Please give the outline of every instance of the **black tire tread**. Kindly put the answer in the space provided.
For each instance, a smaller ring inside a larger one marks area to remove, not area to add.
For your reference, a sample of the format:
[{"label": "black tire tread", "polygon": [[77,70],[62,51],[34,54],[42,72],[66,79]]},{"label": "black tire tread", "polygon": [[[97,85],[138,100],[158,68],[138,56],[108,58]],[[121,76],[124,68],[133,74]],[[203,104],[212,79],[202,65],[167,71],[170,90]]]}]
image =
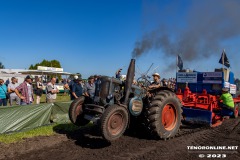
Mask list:
[{"label": "black tire tread", "polygon": [[83,126],[89,123],[89,120],[84,119],[83,116],[84,115],[78,115],[78,117],[76,117],[74,113],[79,103],[84,103],[85,97],[83,96],[80,97],[74,100],[71,104],[69,108],[69,118],[72,123],[77,126]]},{"label": "black tire tread", "polygon": [[[175,136],[179,130],[181,123],[182,116],[181,113],[182,113],[181,102],[173,92],[167,90],[163,90],[159,92],[153,97],[148,109],[147,110],[147,124],[146,124],[150,130],[150,131],[154,137],[159,137],[157,138],[165,139],[170,138]],[[163,131],[163,130],[160,126],[162,125],[161,118],[160,119],[161,110],[164,104],[168,99],[172,99],[176,102],[173,102],[177,105],[175,106],[177,111],[178,117],[177,123],[175,128],[171,131]]]},{"label": "black tire tread", "polygon": [[[105,111],[101,118],[101,124],[100,128],[102,133],[102,137],[106,140],[110,142],[116,140],[122,136],[126,130],[128,125],[129,119],[129,115],[127,109],[124,108],[124,107],[116,105],[112,105],[114,106],[109,106]],[[107,121],[108,123],[108,118],[110,118],[110,117],[113,113],[117,111],[118,110],[122,110],[124,113],[126,117],[126,123],[123,129],[119,134],[115,136],[113,135],[109,135],[108,130]]]}]

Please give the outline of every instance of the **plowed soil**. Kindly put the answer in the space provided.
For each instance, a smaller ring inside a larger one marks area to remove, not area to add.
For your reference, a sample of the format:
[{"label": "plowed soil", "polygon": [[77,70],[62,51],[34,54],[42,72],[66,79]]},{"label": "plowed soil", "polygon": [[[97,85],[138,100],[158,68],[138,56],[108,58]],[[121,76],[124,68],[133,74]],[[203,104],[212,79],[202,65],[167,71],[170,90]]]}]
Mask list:
[{"label": "plowed soil", "polygon": [[[240,118],[236,119],[229,119],[224,121],[222,125],[214,128],[205,127],[196,125],[183,125],[178,135],[173,139],[165,140],[154,140],[147,136],[144,131],[137,131],[137,132],[125,135],[118,140],[111,143],[105,141],[98,135],[96,135],[97,131],[96,127],[91,127],[78,130],[72,133],[59,133],[53,136],[47,137],[38,137],[30,139],[27,139],[23,142],[8,145],[0,144],[0,159],[6,159],[27,160],[37,159],[48,160],[46,159],[57,160],[97,160],[95,159],[104,160],[163,160],[167,159],[176,160],[182,159],[185,160],[190,159],[194,160],[199,159],[205,159],[208,154],[226,154],[226,158],[222,159],[233,159],[235,160],[240,159],[240,149],[233,151],[189,151],[186,146],[240,146]],[[204,158],[199,158],[199,154],[204,155]],[[213,159],[212,157],[207,159]]]}]

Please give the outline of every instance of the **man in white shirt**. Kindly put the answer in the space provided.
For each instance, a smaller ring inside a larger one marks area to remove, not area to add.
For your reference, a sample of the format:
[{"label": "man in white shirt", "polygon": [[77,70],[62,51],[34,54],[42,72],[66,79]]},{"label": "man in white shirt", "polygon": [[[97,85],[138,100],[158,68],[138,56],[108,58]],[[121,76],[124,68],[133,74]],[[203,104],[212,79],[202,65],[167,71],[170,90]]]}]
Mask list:
[{"label": "man in white shirt", "polygon": [[20,84],[17,83],[17,79],[14,77],[11,78],[11,83],[9,83],[8,87],[8,91],[10,94],[9,103],[10,101],[10,106],[14,105],[13,104],[13,101],[16,101],[16,105],[20,105],[21,100],[20,99],[16,94],[15,91],[16,87]]},{"label": "man in white shirt", "polygon": [[46,90],[47,88],[47,93],[46,97],[47,99],[47,103],[51,103],[55,102],[57,97],[57,93],[59,93],[59,91],[55,84],[56,83],[56,79],[54,76],[49,83],[47,85]]}]

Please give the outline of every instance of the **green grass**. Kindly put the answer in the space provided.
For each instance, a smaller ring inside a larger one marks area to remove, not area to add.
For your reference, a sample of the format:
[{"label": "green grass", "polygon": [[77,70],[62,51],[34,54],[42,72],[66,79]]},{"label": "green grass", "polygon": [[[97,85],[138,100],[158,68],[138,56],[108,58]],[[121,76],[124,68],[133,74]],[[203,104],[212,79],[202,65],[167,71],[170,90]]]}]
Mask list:
[{"label": "green grass", "polygon": [[[70,101],[70,96],[66,94],[65,96],[63,93],[58,93],[60,94],[57,94],[56,102],[63,102]],[[41,103],[46,103],[46,96],[44,93],[41,97],[40,102]],[[34,95],[35,103],[36,101],[36,95]]]},{"label": "green grass", "polygon": [[[27,138],[30,138],[38,136],[49,136],[53,135],[57,133],[65,133],[72,132],[80,128],[72,124],[54,124],[52,125],[39,127],[31,130],[20,132],[16,132],[5,134],[0,134],[0,143],[10,144],[11,143],[15,143],[21,141],[22,141]],[[56,102],[63,102],[70,101],[70,96],[68,95],[64,95],[63,93],[59,93],[57,96]],[[41,97],[40,103],[45,103],[46,99],[46,95],[44,93]],[[91,125],[91,123],[90,122],[87,126]],[[34,95],[35,100],[36,100],[36,96]]]},{"label": "green grass", "polygon": [[[70,96],[66,94],[65,96],[64,93],[58,93],[57,95],[56,102],[65,102],[70,101]],[[41,103],[46,103],[46,96],[44,93],[41,97],[40,102]],[[34,103],[32,104],[36,104],[36,96],[34,93]],[[10,106],[9,101],[7,105]],[[17,102],[13,102],[14,104]]]},{"label": "green grass", "polygon": [[22,141],[27,138],[30,138],[38,136],[50,136],[55,134],[58,132],[66,133],[68,132],[72,132],[80,128],[72,124],[52,124],[54,125],[45,126],[33,129],[28,131],[18,132],[11,133],[7,134],[0,134],[0,143],[11,144],[9,143],[14,143]]}]

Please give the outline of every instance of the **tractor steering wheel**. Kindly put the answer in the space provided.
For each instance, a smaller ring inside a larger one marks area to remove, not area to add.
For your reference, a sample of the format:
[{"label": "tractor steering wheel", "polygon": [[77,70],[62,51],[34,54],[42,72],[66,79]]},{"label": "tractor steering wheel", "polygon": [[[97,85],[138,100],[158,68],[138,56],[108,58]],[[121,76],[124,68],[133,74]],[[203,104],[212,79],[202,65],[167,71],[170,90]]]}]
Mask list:
[{"label": "tractor steering wheel", "polygon": [[139,86],[142,86],[144,88],[148,88],[149,85],[150,87],[151,82],[149,81],[147,76],[144,75],[142,76],[137,79],[137,83],[141,85]]}]

